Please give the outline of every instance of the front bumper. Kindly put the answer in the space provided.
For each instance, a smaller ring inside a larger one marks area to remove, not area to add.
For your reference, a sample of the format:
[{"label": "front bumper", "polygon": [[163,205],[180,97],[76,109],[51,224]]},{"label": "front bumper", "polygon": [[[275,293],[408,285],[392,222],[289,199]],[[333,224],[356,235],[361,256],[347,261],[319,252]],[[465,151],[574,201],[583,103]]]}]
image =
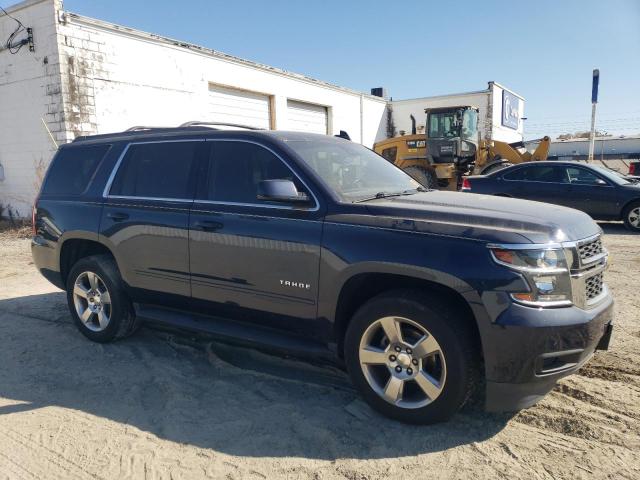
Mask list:
[{"label": "front bumper", "polygon": [[613,310],[613,298],[608,294],[597,307],[587,310],[576,307],[549,309],[535,308],[512,304],[499,317],[483,340],[490,343],[484,350],[493,352],[489,359],[485,353],[485,362],[487,378],[485,407],[487,411],[514,411],[531,406],[551,390],[559,379],[574,372],[590,359],[596,349],[607,350],[612,332]]}]

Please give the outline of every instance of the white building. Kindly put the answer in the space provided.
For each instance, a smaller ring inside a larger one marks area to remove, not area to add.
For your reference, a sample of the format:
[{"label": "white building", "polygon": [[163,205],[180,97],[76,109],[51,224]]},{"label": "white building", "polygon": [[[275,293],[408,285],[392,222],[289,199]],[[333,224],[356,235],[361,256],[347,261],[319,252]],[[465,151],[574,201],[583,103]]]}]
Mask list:
[{"label": "white building", "polygon": [[[66,12],[60,0],[26,0],[5,10],[33,32],[33,52],[26,43],[16,54],[3,46],[19,23],[0,12],[0,108],[0,202],[22,216],[27,216],[43,174],[56,148],[54,142],[63,143],[82,135],[120,131],[135,125],[172,126],[191,120],[229,122],[274,129],[297,130],[333,134],[345,129],[354,141],[371,147],[377,138],[384,137],[386,103],[384,99],[238,58],[205,48]],[[29,36],[26,30],[15,36],[14,44]]]},{"label": "white building", "polygon": [[[594,143],[594,157],[601,159],[640,159],[640,134],[635,136],[607,137],[596,137]],[[588,158],[589,144],[589,138],[577,138],[579,139],[553,140],[550,146],[549,155],[550,158],[582,160]]]},{"label": "white building", "polygon": [[479,127],[482,138],[511,142],[521,141],[523,136],[524,98],[496,82],[489,82],[486,90],[455,94],[400,100],[390,100],[394,125],[398,135],[402,131],[410,135],[412,127],[410,116],[413,115],[416,121],[417,133],[425,132],[426,108],[432,108],[462,106],[471,106],[479,108]]}]

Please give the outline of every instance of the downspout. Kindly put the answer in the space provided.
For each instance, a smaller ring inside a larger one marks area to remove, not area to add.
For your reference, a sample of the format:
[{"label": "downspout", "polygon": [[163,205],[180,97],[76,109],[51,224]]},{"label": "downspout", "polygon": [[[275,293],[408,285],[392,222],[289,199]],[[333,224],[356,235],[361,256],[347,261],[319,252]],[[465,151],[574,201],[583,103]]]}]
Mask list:
[{"label": "downspout", "polygon": [[363,112],[364,94],[361,93],[360,96],[360,143],[364,145],[363,138],[364,133],[363,116]]}]

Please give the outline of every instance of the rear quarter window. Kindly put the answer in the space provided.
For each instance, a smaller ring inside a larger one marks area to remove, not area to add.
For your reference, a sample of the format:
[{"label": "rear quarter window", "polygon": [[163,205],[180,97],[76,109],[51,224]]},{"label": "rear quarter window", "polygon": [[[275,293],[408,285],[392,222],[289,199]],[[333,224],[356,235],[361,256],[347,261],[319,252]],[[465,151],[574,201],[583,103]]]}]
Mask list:
[{"label": "rear quarter window", "polygon": [[95,145],[93,146],[70,147],[61,149],[54,159],[46,178],[42,191],[43,194],[52,195],[79,195],[85,192],[99,165],[109,149],[112,145]]}]

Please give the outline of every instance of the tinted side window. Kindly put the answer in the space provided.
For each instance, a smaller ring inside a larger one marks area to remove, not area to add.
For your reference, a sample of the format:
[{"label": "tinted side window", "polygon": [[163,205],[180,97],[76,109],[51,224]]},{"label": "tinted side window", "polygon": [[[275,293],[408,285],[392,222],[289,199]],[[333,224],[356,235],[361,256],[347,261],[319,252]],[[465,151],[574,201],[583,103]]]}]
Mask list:
[{"label": "tinted side window", "polygon": [[111,145],[95,145],[93,146],[71,147],[61,149],[55,158],[47,175],[46,182],[42,189],[43,194],[60,195],[81,195],[87,188],[100,163],[109,149]]},{"label": "tinted side window", "polygon": [[395,162],[397,153],[397,147],[393,147],[385,149],[381,152],[381,156],[383,157],[390,162],[393,163]]},{"label": "tinted side window", "polygon": [[568,167],[567,172],[569,177],[569,181],[573,184],[577,184],[590,185],[598,184],[599,177],[593,173],[585,169],[580,168]]},{"label": "tinted side window", "polygon": [[110,190],[109,194],[117,196],[140,197],[170,199],[193,199],[193,188],[190,184],[191,178],[191,172],[195,165],[197,148],[204,142],[162,142],[160,143],[138,144],[130,145],[120,166]]},{"label": "tinted side window", "polygon": [[544,166],[533,166],[522,168],[504,175],[504,178],[508,180],[518,180],[542,182],[565,183],[568,181],[565,169],[561,167],[542,165]]},{"label": "tinted side window", "polygon": [[300,192],[304,191],[298,179],[288,167],[276,156],[271,152],[263,147],[251,143],[227,141],[212,142],[213,146],[208,176],[207,199],[216,201],[255,204],[271,202],[258,199],[258,185],[262,180],[277,179],[287,179],[293,181]]}]

